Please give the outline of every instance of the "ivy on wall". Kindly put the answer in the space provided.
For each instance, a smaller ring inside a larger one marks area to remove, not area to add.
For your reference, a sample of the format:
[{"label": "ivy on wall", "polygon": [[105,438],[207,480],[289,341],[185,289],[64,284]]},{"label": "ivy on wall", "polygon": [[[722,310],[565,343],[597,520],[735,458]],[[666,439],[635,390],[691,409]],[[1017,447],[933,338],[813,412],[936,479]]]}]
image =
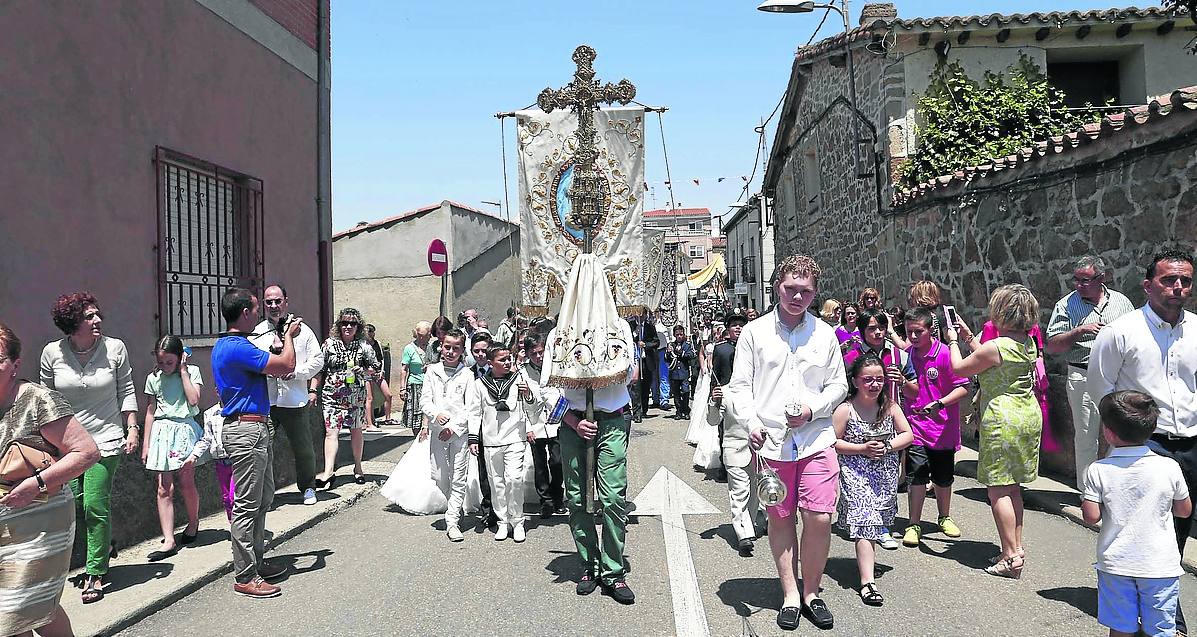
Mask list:
[{"label": "ivy on wall", "polygon": [[1085,115],[1064,110],[1064,93],[1048,84],[1046,75],[1027,56],[1020,56],[1019,61],[998,74],[987,71],[980,82],[971,79],[958,62],[942,63],[933,72],[928,90],[918,101],[916,108],[919,122],[917,147],[899,170],[897,188],[908,189],[924,181],[970,166],[983,164],[988,160],[1013,154],[1036,141],[1074,130],[1085,123],[1099,118],[1100,114]]}]

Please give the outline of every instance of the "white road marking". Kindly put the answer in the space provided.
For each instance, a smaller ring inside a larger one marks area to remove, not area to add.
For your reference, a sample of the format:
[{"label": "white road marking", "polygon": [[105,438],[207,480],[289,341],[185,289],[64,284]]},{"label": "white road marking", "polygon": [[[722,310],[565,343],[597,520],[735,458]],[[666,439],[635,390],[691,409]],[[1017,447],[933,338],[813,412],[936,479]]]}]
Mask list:
[{"label": "white road marking", "polygon": [[710,633],[683,516],[697,514],[714,514],[722,512],[692,489],[688,484],[662,466],[635,499],[635,509],[631,514],[638,516],[661,516],[677,637],[708,637]]}]

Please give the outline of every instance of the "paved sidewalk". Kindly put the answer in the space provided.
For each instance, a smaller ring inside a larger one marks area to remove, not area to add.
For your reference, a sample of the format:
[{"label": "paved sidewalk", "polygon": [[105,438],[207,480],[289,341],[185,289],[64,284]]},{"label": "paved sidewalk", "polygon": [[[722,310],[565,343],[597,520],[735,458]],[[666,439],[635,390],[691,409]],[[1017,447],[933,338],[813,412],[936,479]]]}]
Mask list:
[{"label": "paved sidewalk", "polygon": [[[1024,500],[1028,507],[1048,513],[1062,516],[1080,525],[1096,531],[1098,527],[1085,524],[1080,507],[1081,496],[1078,490],[1069,485],[1042,475],[1030,484],[1025,485]],[[964,445],[956,455],[957,464],[955,472],[975,478],[976,474],[977,451]],[[1197,542],[1190,541],[1186,545],[1182,561],[1185,570],[1197,575]]]},{"label": "paved sidewalk", "polygon": [[[160,546],[161,539],[157,538],[126,548],[112,561],[103,601],[83,606],[79,590],[68,583],[61,602],[72,621],[75,633],[82,636],[115,634],[217,579],[228,576],[232,569],[227,517],[223,511],[201,519],[197,541],[169,559],[154,563],[147,562],[146,556]],[[319,490],[317,505],[305,506],[293,483],[277,491],[273,507],[267,517],[267,527],[274,535],[268,546],[274,547],[355,503],[378,488],[395,467],[392,462],[366,461],[362,465],[368,477],[365,485],[354,484],[348,467],[340,468],[338,484],[333,491]],[[71,573],[72,578],[81,573],[80,569]]]}]

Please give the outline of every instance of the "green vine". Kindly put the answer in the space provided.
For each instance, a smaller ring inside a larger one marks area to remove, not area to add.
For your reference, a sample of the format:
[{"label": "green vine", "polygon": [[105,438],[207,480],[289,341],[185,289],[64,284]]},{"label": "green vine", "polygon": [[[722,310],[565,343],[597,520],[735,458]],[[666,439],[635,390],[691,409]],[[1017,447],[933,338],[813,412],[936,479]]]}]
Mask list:
[{"label": "green vine", "polygon": [[941,63],[932,74],[929,89],[917,102],[918,130],[917,148],[899,170],[898,189],[908,189],[924,181],[993,159],[1011,155],[1039,140],[1074,130],[1083,124],[1100,118],[1100,114],[1085,115],[1065,110],[1064,93],[1049,84],[1044,73],[1027,56],[1020,56],[1020,60],[999,74],[987,71],[980,83],[971,79],[957,62]]}]

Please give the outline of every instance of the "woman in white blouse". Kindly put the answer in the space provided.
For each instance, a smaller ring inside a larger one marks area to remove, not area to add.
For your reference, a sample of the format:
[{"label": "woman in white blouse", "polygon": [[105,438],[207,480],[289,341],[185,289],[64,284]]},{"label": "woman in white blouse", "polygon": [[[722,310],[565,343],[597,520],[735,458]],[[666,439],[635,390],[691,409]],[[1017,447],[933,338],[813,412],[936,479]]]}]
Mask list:
[{"label": "woman in white blouse", "polygon": [[71,405],[78,420],[93,438],[100,452],[101,460],[70,483],[76,502],[82,506],[87,548],[83,603],[93,603],[103,598],[104,577],[108,572],[111,538],[110,499],[113,480],[122,453],[131,454],[138,449],[139,432],[136,417],[138,406],[127,349],[123,341],[102,335],[102,317],[96,298],[86,291],[59,297],[52,309],[54,323],[67,337],[44,346],[40,361],[40,379],[42,384],[61,393]]}]

